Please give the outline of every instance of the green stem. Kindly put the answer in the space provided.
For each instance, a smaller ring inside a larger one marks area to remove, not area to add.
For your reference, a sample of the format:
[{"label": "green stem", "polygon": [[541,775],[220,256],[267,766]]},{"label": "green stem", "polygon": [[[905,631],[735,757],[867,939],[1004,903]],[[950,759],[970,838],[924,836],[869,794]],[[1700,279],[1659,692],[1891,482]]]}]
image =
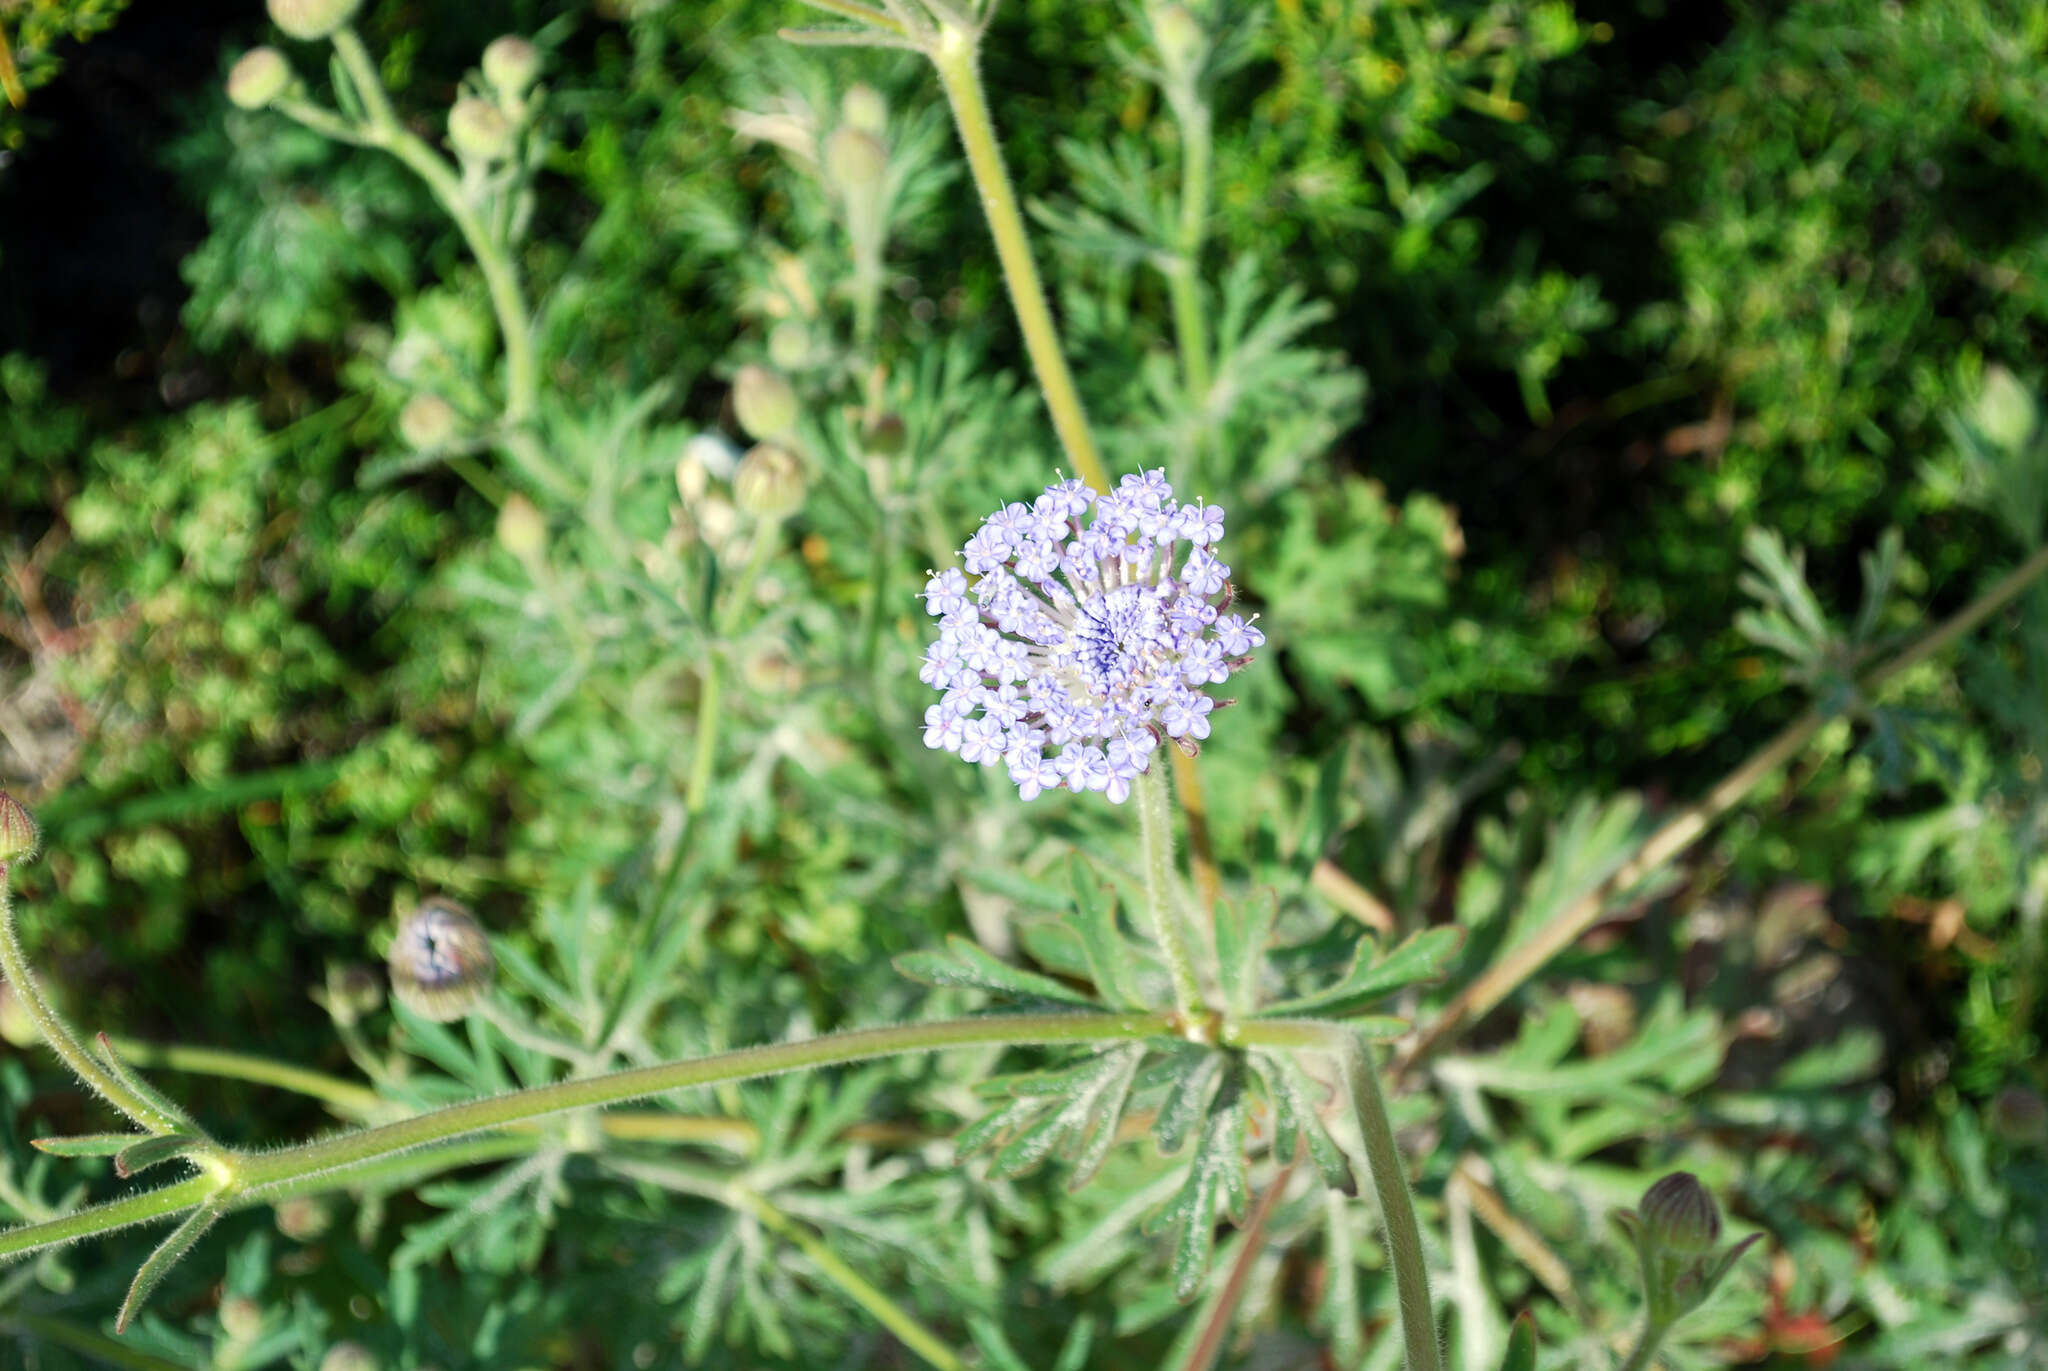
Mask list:
[{"label": "green stem", "polygon": [[948,22],[927,49],[949,101],[957,129],[981,201],[1031,363],[1065,453],[1080,478],[1098,490],[1109,490],[1110,482],[1059,341],[1013,189],[1001,155],[978,70],[978,36],[970,30]]},{"label": "green stem", "polygon": [[1211,121],[1208,107],[1190,90],[1170,100],[1180,126],[1182,147],[1182,178],[1177,263],[1169,278],[1182,371],[1199,434],[1206,431],[1205,415],[1212,381],[1206,323],[1200,290],[1200,262],[1209,202],[1212,155]]},{"label": "green stem", "polygon": [[686,797],[686,811],[693,816],[702,813],[712,781],[721,719],[724,678],[724,650],[715,645],[708,655],[703,668],[703,682],[697,715],[692,766]]},{"label": "green stem", "polygon": [[400,1108],[367,1088],[331,1075],[264,1058],[222,1050],[178,1044],[159,1044],[116,1038],[113,1044],[125,1059],[139,1066],[160,1066],[173,1071],[237,1080],[288,1090],[330,1105],[337,1112],[365,1119]]},{"label": "green stem", "polygon": [[1183,1020],[1191,1020],[1202,1007],[1202,997],[1172,887],[1174,859],[1171,805],[1165,768],[1156,762],[1138,775],[1135,785],[1143,849],[1146,899],[1154,933],[1166,961],[1178,1011]]},{"label": "green stem", "polygon": [[1645,1326],[1635,1347],[1619,1371],[1645,1371],[1671,1325],[1647,1319]]},{"label": "green stem", "polygon": [[0,970],[15,990],[16,997],[48,1045],[80,1079],[143,1130],[160,1136],[179,1130],[181,1123],[123,1082],[80,1043],[70,1027],[40,991],[18,939],[12,908],[8,865],[0,861]]},{"label": "green stem", "polygon": [[1395,1280],[1407,1371],[1442,1371],[1428,1278],[1428,1270],[1412,1196],[1371,1052],[1362,1037],[1341,1028],[1326,1029],[1326,1049],[1335,1049],[1362,1137],[1380,1209]]},{"label": "green stem", "polygon": [[332,37],[337,52],[360,94],[369,118],[368,137],[413,170],[427,185],[461,233],[483,275],[503,339],[506,370],[506,422],[515,429],[530,420],[538,409],[539,378],[526,302],[507,250],[490,232],[464,194],[459,179],[440,155],[398,122],[371,57],[353,28],[344,27]]}]

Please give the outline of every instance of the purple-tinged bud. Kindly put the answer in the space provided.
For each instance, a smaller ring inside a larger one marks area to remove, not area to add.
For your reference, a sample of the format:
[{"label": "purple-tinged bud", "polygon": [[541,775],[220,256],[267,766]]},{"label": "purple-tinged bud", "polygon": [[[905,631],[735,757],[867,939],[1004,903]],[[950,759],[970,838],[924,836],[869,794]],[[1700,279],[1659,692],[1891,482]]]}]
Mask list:
[{"label": "purple-tinged bud", "polygon": [[39,851],[40,834],[38,826],[28,809],[4,790],[0,788],[0,866],[31,861]]},{"label": "purple-tinged bud", "polygon": [[1716,1202],[1692,1173],[1678,1172],[1659,1179],[1646,1192],[1638,1208],[1647,1237],[1674,1254],[1694,1256],[1713,1250],[1720,1241],[1722,1221]]},{"label": "purple-tinged bud", "polygon": [[421,1017],[436,1022],[452,1022],[465,1016],[480,1003],[492,980],[496,964],[487,937],[468,908],[444,897],[430,897],[401,922],[387,957],[394,999]]},{"label": "purple-tinged bud", "polygon": [[268,0],[268,10],[271,20],[290,37],[303,41],[315,41],[327,38],[347,24],[353,17],[359,6],[359,0]]},{"label": "purple-tinged bud", "polygon": [[265,108],[285,92],[293,76],[287,59],[278,49],[261,45],[244,54],[231,68],[226,81],[226,93],[233,104],[245,110]]},{"label": "purple-tinged bud", "polygon": [[515,130],[511,121],[495,103],[473,96],[464,96],[453,103],[448,118],[448,142],[462,159],[490,163],[506,158],[512,151]]},{"label": "purple-tinged bud", "polygon": [[532,42],[518,35],[506,35],[493,40],[483,52],[480,65],[486,81],[502,98],[516,99],[532,86],[540,73],[541,55]]}]

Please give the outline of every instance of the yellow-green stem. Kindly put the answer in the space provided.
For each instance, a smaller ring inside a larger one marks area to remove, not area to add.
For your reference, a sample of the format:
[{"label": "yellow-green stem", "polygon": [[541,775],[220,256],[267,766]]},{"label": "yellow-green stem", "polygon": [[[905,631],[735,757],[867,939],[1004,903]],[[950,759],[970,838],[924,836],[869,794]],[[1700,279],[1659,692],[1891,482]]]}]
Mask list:
[{"label": "yellow-green stem", "polygon": [[1429,1284],[1427,1262],[1405,1168],[1386,1107],[1371,1049],[1362,1038],[1337,1026],[1326,1031],[1337,1056],[1363,1142],[1381,1212],[1396,1289],[1407,1371],[1442,1371]]},{"label": "yellow-green stem", "polygon": [[1153,933],[1164,957],[1172,982],[1177,1011],[1184,1021],[1192,1021],[1202,1007],[1202,997],[1179,910],[1172,888],[1174,862],[1172,811],[1165,770],[1155,763],[1137,776],[1134,787],[1139,815],[1143,851],[1146,900]]},{"label": "yellow-green stem", "polygon": [[1098,490],[1109,490],[1111,480],[1095,443],[1078,392],[1066,362],[1013,189],[1001,155],[979,74],[977,36],[951,24],[942,27],[929,52],[953,113],[956,126],[984,211],[1028,354],[1062,447],[1079,478]]}]

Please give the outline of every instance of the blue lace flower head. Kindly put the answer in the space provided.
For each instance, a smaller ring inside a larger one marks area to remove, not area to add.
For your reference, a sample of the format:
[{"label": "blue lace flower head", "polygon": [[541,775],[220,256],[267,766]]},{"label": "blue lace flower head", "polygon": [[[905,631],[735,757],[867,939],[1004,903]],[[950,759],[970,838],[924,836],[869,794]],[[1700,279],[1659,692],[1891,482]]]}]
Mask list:
[{"label": "blue lace flower head", "polygon": [[928,648],[919,677],[942,695],[925,713],[925,743],[986,767],[1002,761],[1026,801],[1046,790],[1096,791],[1121,804],[1163,740],[1171,739],[1191,755],[1208,732],[1215,702],[1200,688],[1224,682],[1265,639],[1249,619],[1230,612],[1229,571],[1213,550],[1223,535],[1224,511],[1215,505],[1178,503],[1162,469],[1124,476],[1116,491],[1100,496],[1077,479],[1052,484],[1032,504],[1012,503],[989,517],[961,550],[962,567],[932,573],[922,596],[940,622],[940,637]]}]

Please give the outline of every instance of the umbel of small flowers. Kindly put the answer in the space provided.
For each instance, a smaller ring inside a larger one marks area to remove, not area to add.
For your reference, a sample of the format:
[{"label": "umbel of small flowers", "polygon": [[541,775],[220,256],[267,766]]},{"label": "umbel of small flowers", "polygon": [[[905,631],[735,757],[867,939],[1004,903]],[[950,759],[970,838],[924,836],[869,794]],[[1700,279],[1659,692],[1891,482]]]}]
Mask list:
[{"label": "umbel of small flowers", "polygon": [[1208,716],[1217,703],[1202,688],[1223,683],[1265,639],[1248,618],[1228,612],[1234,593],[1214,547],[1223,534],[1224,510],[1211,504],[1178,502],[1162,468],[1123,477],[1116,491],[1100,495],[1078,480],[1059,480],[1029,505],[1014,502],[990,516],[961,550],[962,566],[931,573],[923,597],[941,632],[927,650],[919,677],[942,695],[925,713],[925,743],[986,767],[1002,762],[1026,801],[1049,789],[1099,792],[1121,804],[1163,740],[1172,740],[1190,755],[1211,730]]}]

